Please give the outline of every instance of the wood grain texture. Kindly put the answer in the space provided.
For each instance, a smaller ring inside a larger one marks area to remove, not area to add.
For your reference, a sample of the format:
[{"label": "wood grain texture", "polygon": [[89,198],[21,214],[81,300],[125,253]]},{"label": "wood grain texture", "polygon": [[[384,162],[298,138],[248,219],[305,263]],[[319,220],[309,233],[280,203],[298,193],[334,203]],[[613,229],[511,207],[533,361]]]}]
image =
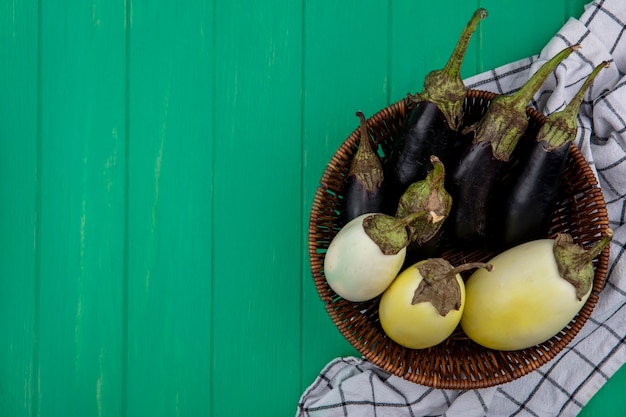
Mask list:
[{"label": "wood grain texture", "polygon": [[[452,0],[443,0],[438,2],[436,7],[422,2],[392,2],[390,31],[391,35],[391,45],[389,49],[389,63],[391,83],[390,101],[398,101],[408,93],[415,94],[423,91],[423,81],[428,72],[443,68],[449,59],[463,29],[476,9],[484,6],[477,1],[459,3]],[[497,20],[498,16],[491,17],[491,12],[488,8],[488,17],[483,20],[470,40],[461,69],[462,78],[477,74],[478,68],[480,46],[483,42],[482,31],[485,26],[492,24],[492,20]]]},{"label": "wood grain texture", "polygon": [[248,1],[215,3],[215,103],[213,193],[214,198],[213,299],[213,415],[235,414],[266,416],[292,414],[300,390],[301,270],[301,189],[301,65],[302,27],[301,4],[287,0],[269,2]]},{"label": "wood grain texture", "polygon": [[[462,70],[463,78],[537,53],[568,18],[582,13],[585,0],[515,1],[476,0],[459,5],[451,0],[427,4],[410,0],[378,1],[230,1],[60,0],[55,3],[31,0],[0,3],[0,310],[0,416],[188,416],[294,416],[299,397],[326,363],[339,356],[359,355],[334,328],[313,285],[308,262],[307,236],[310,205],[324,167],[341,142],[358,126],[357,109],[368,116],[405,95],[421,91],[425,74],[444,65],[474,8],[485,7],[490,13],[472,39]],[[580,416],[617,415],[626,407],[621,393],[626,387],[626,371],[623,367],[591,400]]]},{"label": "wood grain texture", "polygon": [[38,326],[38,273],[37,262],[38,218],[37,209],[38,205],[39,77],[39,10],[36,2],[30,1],[12,5],[5,3],[0,4],[0,97],[0,313],[0,414],[18,417],[31,416],[38,403],[38,348],[37,344]]},{"label": "wood grain texture", "polygon": [[204,1],[170,2],[134,1],[131,6],[128,77],[128,136],[128,271],[126,416],[202,416],[210,414],[212,369],[211,365],[212,251],[212,159],[212,67],[212,4]]},{"label": "wood grain texture", "polygon": [[[369,1],[365,2],[353,1],[338,2],[328,1],[306,2],[304,12],[304,35],[303,86],[304,90],[302,132],[304,144],[303,179],[304,206],[303,218],[308,220],[312,198],[325,165],[341,143],[359,124],[355,112],[361,109],[367,117],[386,105],[388,98],[388,43],[389,23],[388,6],[383,2]],[[302,350],[303,386],[308,385],[330,358],[335,356],[352,355],[356,352],[333,326],[316,292],[310,273],[307,253],[303,279],[302,304]]]},{"label": "wood grain texture", "polygon": [[[570,16],[565,14],[567,9],[571,7],[573,1],[542,2],[538,1],[534,3],[491,0],[482,0],[480,4],[490,12],[489,22],[482,27],[478,72],[482,72],[529,56],[539,54],[544,46],[561,27]],[[575,1],[581,4],[580,0]]]},{"label": "wood grain texture", "polygon": [[50,415],[118,415],[122,407],[122,351],[121,334],[122,322],[124,235],[124,201],[125,184],[124,107],[125,49],[124,10],[121,3],[76,2],[66,1],[55,4],[43,3],[41,10],[41,92],[41,141],[41,180],[40,235],[38,239],[40,281],[39,296],[39,356],[38,385],[40,392],[38,408]]}]

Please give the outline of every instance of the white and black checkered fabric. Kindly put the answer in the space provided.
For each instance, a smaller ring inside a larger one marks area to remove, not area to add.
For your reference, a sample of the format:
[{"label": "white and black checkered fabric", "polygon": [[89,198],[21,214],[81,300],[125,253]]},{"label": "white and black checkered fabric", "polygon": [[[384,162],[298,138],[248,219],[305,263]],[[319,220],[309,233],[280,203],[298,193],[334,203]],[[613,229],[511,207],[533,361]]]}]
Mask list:
[{"label": "white and black checkered fabric", "polygon": [[302,395],[297,408],[297,417],[366,416],[444,416],[448,417],[497,416],[575,416],[598,390],[626,361],[626,259],[623,255],[626,247],[626,60],[626,0],[608,0],[589,3],[580,19],[571,18],[551,40],[538,55],[509,64],[466,80],[467,87],[506,94],[517,90],[540,65],[568,45],[580,44],[581,48],[562,62],[536,95],[531,105],[547,114],[563,109],[595,66],[606,60],[611,66],[600,73],[587,93],[578,115],[579,129],[576,143],[598,177],[608,208],[610,224],[615,233],[612,243],[607,283],[591,317],[572,343],[554,359],[530,374],[509,383],[485,389],[465,391],[437,390],[411,383],[387,373],[363,359],[351,357],[335,359],[328,364]]}]

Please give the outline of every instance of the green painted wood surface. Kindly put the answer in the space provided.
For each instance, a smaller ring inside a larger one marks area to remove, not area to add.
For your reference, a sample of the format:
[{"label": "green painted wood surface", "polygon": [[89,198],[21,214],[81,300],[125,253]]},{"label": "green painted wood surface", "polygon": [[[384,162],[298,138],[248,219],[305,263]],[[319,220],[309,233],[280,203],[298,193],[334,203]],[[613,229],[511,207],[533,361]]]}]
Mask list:
[{"label": "green painted wood surface", "polygon": [[[323,168],[344,138],[357,126],[356,109],[370,114],[411,92],[419,91],[424,74],[443,65],[470,13],[480,5],[491,12],[473,39],[462,71],[465,77],[537,53],[569,16],[579,16],[584,0],[536,1],[419,2],[415,1],[255,1],[40,0],[0,2],[0,294],[0,416],[294,416],[299,396],[326,363],[337,356],[357,354],[331,324],[315,291],[308,267],[306,240],[309,207]],[[581,411],[582,416],[611,416],[625,408],[626,369],[620,370]]]}]

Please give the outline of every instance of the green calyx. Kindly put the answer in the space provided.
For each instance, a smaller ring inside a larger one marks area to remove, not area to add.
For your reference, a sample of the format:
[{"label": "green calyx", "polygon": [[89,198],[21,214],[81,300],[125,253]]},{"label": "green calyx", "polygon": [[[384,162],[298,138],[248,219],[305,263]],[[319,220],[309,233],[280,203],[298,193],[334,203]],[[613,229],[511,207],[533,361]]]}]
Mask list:
[{"label": "green calyx", "polygon": [[382,185],[384,177],[382,164],[378,155],[374,153],[370,144],[370,137],[367,128],[366,120],[364,114],[360,111],[356,113],[360,120],[360,140],[358,149],[351,163],[348,176],[354,175],[368,192],[373,192]]},{"label": "green calyx", "polygon": [[433,155],[430,159],[433,167],[428,173],[425,179],[416,182],[410,185],[400,198],[395,217],[402,218],[414,213],[422,213],[423,215],[418,217],[412,222],[408,226],[410,241],[420,244],[427,242],[439,231],[442,225],[449,215],[452,205],[452,198],[444,187],[445,173],[445,168],[439,158]]},{"label": "green calyx", "polygon": [[489,264],[483,263],[470,263],[464,264],[455,268],[446,260],[442,258],[431,258],[419,263],[415,266],[418,270],[422,278],[415,291],[411,302],[413,305],[423,302],[430,302],[435,308],[441,316],[446,316],[450,310],[459,310],[461,306],[461,289],[456,277],[457,274],[471,269],[484,268],[490,271],[493,267]]},{"label": "green calyx", "polygon": [[365,232],[381,250],[386,255],[394,255],[398,253],[409,244],[409,236],[406,223],[392,216],[384,214],[376,213],[364,218],[362,225]]},{"label": "green calyx", "polygon": [[574,140],[576,136],[578,127],[576,118],[585,94],[593,81],[602,69],[606,68],[610,65],[607,61],[603,61],[602,63],[596,66],[564,110],[551,114],[539,131],[536,139],[538,142],[543,141],[547,150],[553,150],[559,148],[565,144]]},{"label": "green calyx", "polygon": [[553,251],[560,276],[575,287],[577,299],[580,300],[591,290],[595,274],[592,262],[595,257],[599,255],[610,242],[613,236],[613,230],[607,229],[605,236],[593,247],[589,251],[574,243],[573,238],[568,234],[558,234],[553,247]]},{"label": "green calyx", "polygon": [[526,112],[527,105],[548,76],[556,67],[559,63],[580,46],[576,45],[564,49],[540,67],[518,91],[509,95],[502,95],[495,98],[491,103],[485,114],[476,126],[469,127],[467,131],[476,131],[474,142],[491,141],[494,158],[508,162],[514,149],[528,126],[528,119]]},{"label": "green calyx", "polygon": [[474,13],[462,32],[455,48],[445,67],[442,69],[429,72],[425,78],[423,92],[410,97],[414,102],[425,101],[430,101],[436,104],[445,116],[448,124],[452,129],[457,130],[461,124],[463,115],[462,108],[466,95],[466,88],[461,78],[460,73],[461,66],[470,40],[476,29],[480,21],[487,17],[487,10],[480,8],[474,12]]}]

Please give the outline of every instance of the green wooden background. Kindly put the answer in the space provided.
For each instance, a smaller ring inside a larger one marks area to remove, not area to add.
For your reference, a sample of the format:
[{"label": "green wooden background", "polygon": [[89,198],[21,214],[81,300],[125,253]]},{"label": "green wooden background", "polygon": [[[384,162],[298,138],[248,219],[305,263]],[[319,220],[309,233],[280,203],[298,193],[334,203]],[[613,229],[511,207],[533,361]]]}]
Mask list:
[{"label": "green wooden background", "polygon": [[[0,0],[0,417],[45,416],[292,416],[300,395],[326,363],[338,356],[357,354],[333,327],[314,289],[308,263],[306,243],[309,208],[323,168],[343,139],[357,126],[356,109],[371,114],[410,92],[420,91],[425,73],[444,64],[462,27],[478,5],[490,12],[473,39],[463,69],[464,78],[538,52],[569,16],[580,16],[585,0],[440,1],[236,0]],[[592,399],[582,416],[614,415],[625,403],[626,373],[623,369]]]}]

